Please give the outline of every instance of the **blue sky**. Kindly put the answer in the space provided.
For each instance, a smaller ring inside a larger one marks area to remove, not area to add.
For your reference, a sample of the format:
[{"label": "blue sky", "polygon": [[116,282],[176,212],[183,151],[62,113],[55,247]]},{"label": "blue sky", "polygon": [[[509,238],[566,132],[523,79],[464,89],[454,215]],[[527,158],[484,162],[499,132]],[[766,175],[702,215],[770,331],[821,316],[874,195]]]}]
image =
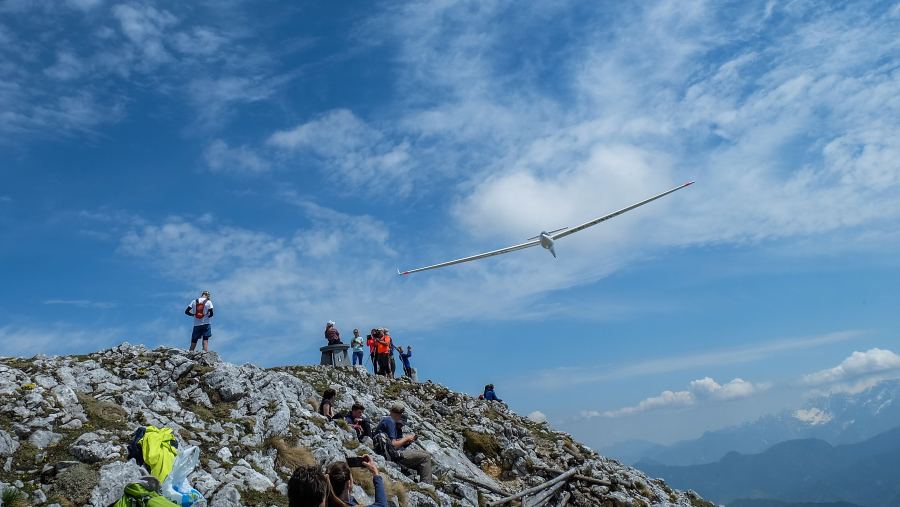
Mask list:
[{"label": "blue sky", "polygon": [[[315,362],[324,322],[333,318],[346,336],[355,327],[388,326],[399,343],[415,346],[414,361],[424,376],[474,394],[488,381],[519,412],[541,411],[557,426],[596,446],[634,437],[669,442],[798,404],[812,392],[854,388],[900,371],[896,300],[900,207],[900,5],[895,2],[532,2],[449,1],[353,3],[233,1],[169,3],[70,0],[66,2],[6,1],[0,8],[0,355],[85,352],[125,341],[186,347],[191,329],[181,310],[201,289],[213,290],[217,308],[212,346],[228,360],[266,365]],[[511,244],[544,230],[576,224],[689,180],[695,186],[558,243],[559,260],[535,250],[400,279],[395,271]]]}]

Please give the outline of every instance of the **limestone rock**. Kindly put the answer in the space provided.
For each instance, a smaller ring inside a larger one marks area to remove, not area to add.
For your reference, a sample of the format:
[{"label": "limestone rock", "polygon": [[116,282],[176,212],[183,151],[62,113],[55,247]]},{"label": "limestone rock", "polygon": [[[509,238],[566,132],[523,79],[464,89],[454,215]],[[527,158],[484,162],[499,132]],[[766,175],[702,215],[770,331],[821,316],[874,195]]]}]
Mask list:
[{"label": "limestone rock", "polygon": [[91,504],[95,507],[106,507],[113,503],[121,497],[124,487],[128,484],[140,481],[145,472],[132,460],[125,462],[116,462],[107,464],[101,467],[99,484],[94,489],[91,494]]},{"label": "limestone rock", "polygon": [[[604,458],[545,423],[520,416],[501,403],[486,402],[430,382],[422,383],[371,376],[364,369],[306,366],[264,369],[248,364],[239,366],[223,362],[217,354],[125,345],[83,356],[18,359],[0,358],[0,454],[4,480],[77,505],[107,505],[119,498],[126,483],[139,480],[146,472],[132,462],[124,463],[125,447],[136,427],[150,425],[171,427],[182,445],[196,445],[202,449],[201,463],[189,476],[189,482],[207,497],[210,506],[233,507],[244,505],[241,496],[286,495],[288,479],[296,466],[312,461],[323,467],[352,455],[372,455],[386,479],[407,491],[407,506],[472,506],[501,497],[494,490],[514,493],[552,477],[552,473],[537,472],[541,469],[564,470],[579,466],[583,473],[616,483],[610,488],[572,481],[558,492],[571,494],[571,505],[641,505],[691,507],[692,498],[615,461]],[[373,453],[371,438],[361,441],[340,421],[328,421],[315,412],[323,388],[332,386],[338,393],[335,410],[346,413],[354,402],[362,405],[374,428],[393,403],[402,402],[407,406],[407,429],[420,437],[413,447],[431,454],[437,489],[412,482],[415,475]],[[16,468],[18,461],[12,459],[26,441],[37,449],[33,466]],[[366,496],[360,486],[354,492],[361,501]],[[47,500],[32,492],[32,503]],[[80,461],[63,461],[67,452]],[[392,496],[390,505],[399,505],[399,496]],[[482,491],[469,481],[486,485]],[[58,445],[65,437],[66,449]]]},{"label": "limestone rock", "polygon": [[3,430],[0,430],[0,456],[10,456],[15,453],[18,449],[20,445],[18,441],[14,436]]}]

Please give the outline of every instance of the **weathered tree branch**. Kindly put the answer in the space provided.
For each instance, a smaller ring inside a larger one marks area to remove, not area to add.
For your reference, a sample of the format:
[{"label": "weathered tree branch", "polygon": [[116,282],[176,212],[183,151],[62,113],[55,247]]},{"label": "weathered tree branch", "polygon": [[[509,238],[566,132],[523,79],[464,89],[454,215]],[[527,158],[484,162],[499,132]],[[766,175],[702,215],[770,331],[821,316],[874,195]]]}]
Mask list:
[{"label": "weathered tree branch", "polygon": [[505,504],[509,502],[544,490],[560,482],[568,479],[577,473],[578,468],[574,468],[564,473],[563,473],[555,478],[534,487],[527,489],[516,494],[488,504],[488,507],[494,507]]}]

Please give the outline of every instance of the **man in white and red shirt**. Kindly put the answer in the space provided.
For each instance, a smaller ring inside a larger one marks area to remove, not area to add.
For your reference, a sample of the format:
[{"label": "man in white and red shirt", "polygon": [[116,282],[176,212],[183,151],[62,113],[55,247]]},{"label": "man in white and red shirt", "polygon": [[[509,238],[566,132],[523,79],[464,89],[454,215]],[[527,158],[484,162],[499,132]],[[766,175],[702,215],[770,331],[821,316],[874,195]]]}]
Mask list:
[{"label": "man in white and red shirt", "polygon": [[214,314],[210,291],[203,291],[200,298],[193,300],[188,306],[185,311],[186,315],[193,317],[193,329],[190,348],[191,351],[195,350],[198,340],[203,339],[203,351],[208,351],[208,341],[212,335],[210,321]]}]

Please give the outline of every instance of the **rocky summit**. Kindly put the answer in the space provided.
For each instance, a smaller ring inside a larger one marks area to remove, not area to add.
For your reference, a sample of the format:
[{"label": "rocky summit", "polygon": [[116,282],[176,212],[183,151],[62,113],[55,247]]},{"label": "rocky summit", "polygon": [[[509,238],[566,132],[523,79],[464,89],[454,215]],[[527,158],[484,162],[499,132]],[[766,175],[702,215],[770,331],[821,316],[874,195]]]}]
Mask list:
[{"label": "rocky summit", "polygon": [[[574,468],[578,473],[542,500],[544,505],[607,506],[711,506],[692,492],[675,491],[662,482],[599,455],[561,432],[513,413],[502,403],[481,401],[431,382],[420,383],[375,377],[359,367],[289,366],[269,369],[226,363],[216,354],[162,348],[154,350],[127,344],[88,355],[0,359],[0,489],[7,506],[36,505],[87,505],[105,507],[118,500],[124,486],[147,474],[132,461],[126,461],[126,446],[136,428],[148,425],[173,428],[180,445],[197,445],[201,450],[201,464],[189,479],[213,507],[287,505],[287,480],[296,465],[318,463],[324,465],[356,455],[375,454],[343,421],[330,421],[316,412],[320,393],[329,386],[337,390],[336,410],[347,412],[354,401],[366,406],[366,415],[376,423],[394,402],[406,404],[409,430],[419,434],[418,445],[431,454],[434,462],[434,486],[418,483],[415,476],[378,456],[376,460],[386,480],[390,503],[401,506],[481,506],[540,484]],[[357,468],[354,495],[364,505],[372,501],[371,479]]]}]

